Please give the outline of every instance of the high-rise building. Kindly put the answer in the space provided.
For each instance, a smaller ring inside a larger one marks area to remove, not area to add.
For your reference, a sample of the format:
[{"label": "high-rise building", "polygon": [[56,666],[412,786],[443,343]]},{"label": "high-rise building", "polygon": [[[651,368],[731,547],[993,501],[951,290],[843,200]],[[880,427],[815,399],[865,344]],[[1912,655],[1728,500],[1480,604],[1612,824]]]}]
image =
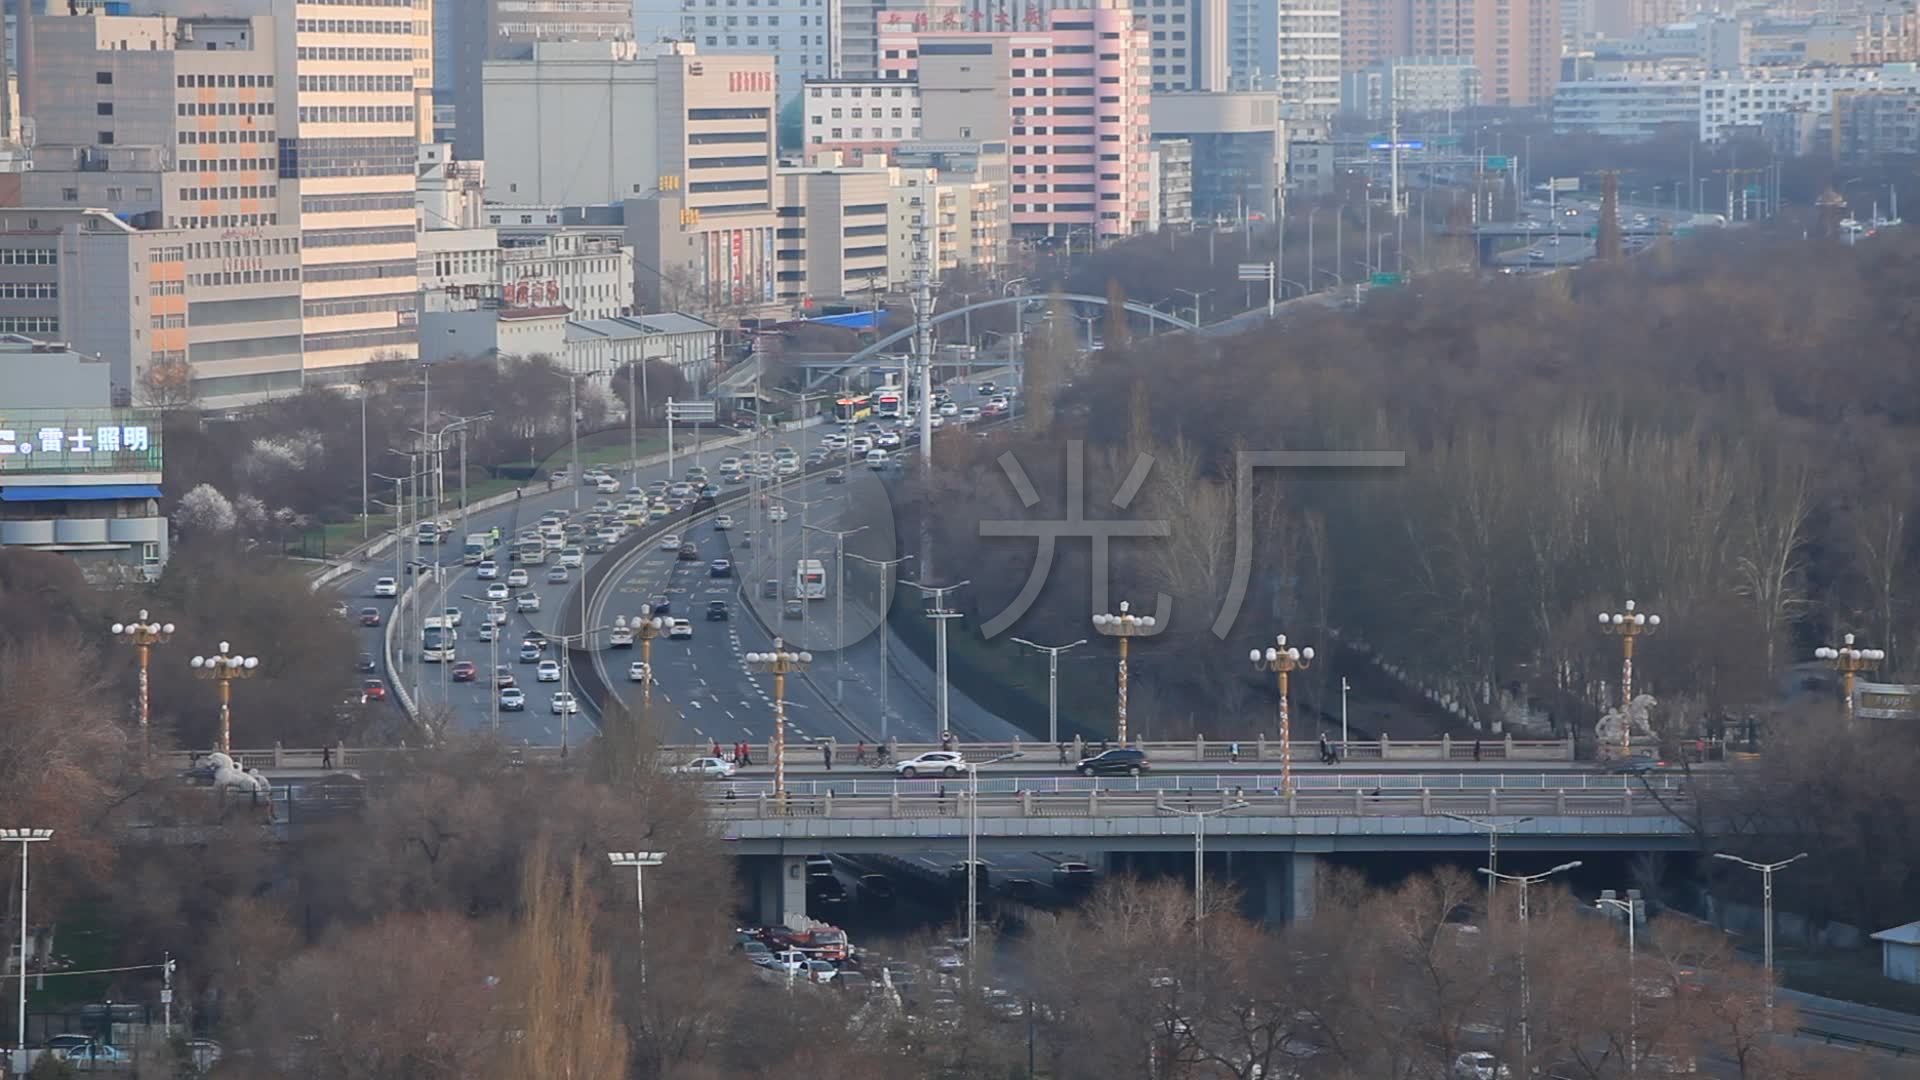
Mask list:
[{"label": "high-rise building", "polygon": [[1149,32],[1153,92],[1224,90],[1228,84],[1228,0],[1133,0],[1137,26]]},{"label": "high-rise building", "polygon": [[1135,24],[1133,9],[1121,1],[1081,10],[1057,9],[1047,14],[1048,29],[1043,32],[882,34],[881,62],[886,78],[918,79],[923,106],[923,139],[1007,142],[1012,153],[1011,220],[1015,234],[1056,237],[1086,234],[1103,238],[1130,234],[1146,229],[1153,215],[1150,146],[1149,32]]},{"label": "high-rise building", "polygon": [[22,203],[36,210],[10,216],[13,230],[67,232],[75,245],[50,272],[60,283],[56,309],[15,330],[73,343],[110,359],[116,388],[136,399],[143,375],[152,365],[188,361],[201,399],[220,405],[298,389],[303,383],[300,232],[296,217],[283,211],[278,141],[287,115],[277,107],[278,79],[272,19],[81,15],[34,17],[30,23],[39,63],[29,84],[37,131],[36,168],[23,176]]},{"label": "high-rise building", "polygon": [[[633,0],[632,13],[636,40],[646,47],[659,42],[679,41],[695,43],[704,56],[771,56],[782,104],[798,99],[805,80],[835,78],[845,74],[842,55],[845,26],[841,0],[766,0],[750,5],[719,5],[702,0]],[[863,7],[869,24],[875,4]]]},{"label": "high-rise building", "polygon": [[[431,123],[419,113],[431,80],[431,0],[359,0],[353,5],[310,5],[299,0],[196,0],[196,17],[47,16],[29,20],[37,57],[25,108],[69,134],[81,126],[88,105],[104,120],[91,140],[97,149],[121,147],[120,124],[158,148],[148,166],[161,178],[142,201],[137,184],[100,204],[116,210],[160,208],[169,227],[222,230],[208,251],[235,261],[209,273],[222,282],[271,270],[262,260],[281,243],[272,226],[297,226],[301,369],[305,383],[341,381],[369,362],[417,355],[414,176],[421,142]],[[156,95],[149,72],[121,87],[96,53],[133,51],[136,41],[173,69],[164,96]],[[76,70],[93,76],[92,94],[75,105],[62,86]],[[133,0],[130,9],[165,7],[163,0]],[[168,109],[173,130],[152,139]]]},{"label": "high-rise building", "polygon": [[1389,121],[1396,102],[1401,116],[1458,111],[1473,107],[1479,100],[1479,74],[1470,59],[1438,57],[1401,57],[1348,74],[1343,80],[1343,113],[1377,122]]},{"label": "high-rise building", "polygon": [[884,164],[885,155],[899,143],[920,139],[922,109],[917,83],[892,79],[869,78],[808,81],[802,99],[803,149],[805,160],[811,163],[823,155],[842,154],[848,161],[874,156],[877,164]]},{"label": "high-rise building", "polygon": [[1397,55],[1470,59],[1479,73],[1480,105],[1508,107],[1531,107],[1550,103],[1559,80],[1561,47],[1560,0],[1393,0],[1408,5],[1407,46]]},{"label": "high-rise building", "polygon": [[853,297],[885,289],[889,283],[888,216],[892,171],[885,167],[782,168],[778,176],[778,211],[780,225],[776,240],[778,299],[792,303]]},{"label": "high-rise building", "polygon": [[1277,0],[1272,9],[1276,21],[1272,33],[1263,37],[1263,47],[1268,39],[1273,42],[1272,65],[1274,85],[1282,100],[1297,116],[1327,117],[1339,109],[1340,94],[1342,9],[1340,0]]},{"label": "high-rise building", "polygon": [[444,0],[435,11],[435,95],[438,105],[452,109],[454,154],[460,159],[478,161],[486,157],[483,71],[487,61],[529,59],[537,41],[631,41],[634,37],[633,0]]}]

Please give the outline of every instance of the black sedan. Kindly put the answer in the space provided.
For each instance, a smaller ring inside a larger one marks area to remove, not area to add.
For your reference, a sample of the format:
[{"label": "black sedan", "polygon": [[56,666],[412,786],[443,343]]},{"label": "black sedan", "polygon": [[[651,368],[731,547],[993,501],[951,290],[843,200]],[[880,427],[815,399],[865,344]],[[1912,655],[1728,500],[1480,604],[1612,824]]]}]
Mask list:
[{"label": "black sedan", "polygon": [[1081,776],[1122,775],[1137,776],[1150,769],[1150,763],[1143,751],[1130,748],[1114,748],[1080,761],[1075,769]]}]

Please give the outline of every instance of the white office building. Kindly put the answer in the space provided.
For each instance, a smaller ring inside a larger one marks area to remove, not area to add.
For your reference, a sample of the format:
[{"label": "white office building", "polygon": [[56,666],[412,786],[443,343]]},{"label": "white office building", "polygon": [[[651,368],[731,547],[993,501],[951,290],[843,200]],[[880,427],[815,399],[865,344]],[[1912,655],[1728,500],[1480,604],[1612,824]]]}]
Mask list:
[{"label": "white office building", "polygon": [[633,250],[618,240],[592,232],[561,231],[537,237],[509,239],[498,252],[500,302],[507,307],[565,307],[574,319],[603,319],[628,314],[635,310]]},{"label": "white office building", "polygon": [[1649,138],[1670,125],[1686,125],[1697,131],[1701,141],[1718,142],[1745,128],[1757,129],[1770,118],[1801,109],[1816,115],[1831,114],[1835,92],[1868,89],[1906,90],[1920,88],[1920,69],[1910,62],[1873,66],[1802,68],[1751,68],[1741,71],[1710,74],[1702,71],[1645,73],[1561,84],[1556,90],[1553,113],[1555,132],[1591,134],[1619,138]]},{"label": "white office building", "polygon": [[703,55],[773,56],[780,100],[784,103],[798,96],[805,80],[841,77],[845,27],[841,0],[770,0],[742,5],[736,0],[634,0],[633,9],[635,40],[643,44],[664,41],[693,41]]}]

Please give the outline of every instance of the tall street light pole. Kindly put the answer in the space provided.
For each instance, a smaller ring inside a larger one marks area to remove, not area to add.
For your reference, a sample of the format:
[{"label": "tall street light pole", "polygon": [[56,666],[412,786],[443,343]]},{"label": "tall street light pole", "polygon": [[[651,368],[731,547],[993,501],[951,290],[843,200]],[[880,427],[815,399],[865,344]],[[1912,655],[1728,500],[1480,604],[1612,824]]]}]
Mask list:
[{"label": "tall street light pole", "polygon": [[1502,875],[1488,868],[1481,868],[1482,874],[1519,885],[1518,904],[1518,918],[1521,925],[1520,948],[1520,973],[1522,1058],[1520,1076],[1530,1076],[1531,1042],[1529,1023],[1530,1015],[1530,992],[1527,963],[1527,928],[1529,921],[1529,887],[1560,873],[1575,869],[1584,864],[1580,861],[1572,861],[1533,875]]},{"label": "tall street light pole", "polygon": [[1636,938],[1636,924],[1638,912],[1632,901],[1603,896],[1595,900],[1596,909],[1616,908],[1625,915],[1629,952],[1628,990],[1630,1015],[1629,1024],[1628,1068],[1630,1073],[1637,1073],[1637,1064],[1639,1055],[1637,1033]]},{"label": "tall street light pole", "polygon": [[1080,639],[1068,644],[1057,646],[1040,645],[1023,638],[1013,637],[1014,642],[1047,654],[1048,662],[1049,742],[1058,745],[1060,741],[1058,722],[1058,666],[1060,654],[1071,649],[1087,643],[1087,639]]},{"label": "tall street light pole", "polygon": [[1130,603],[1122,601],[1119,614],[1101,613],[1093,614],[1092,621],[1097,632],[1118,639],[1117,694],[1116,724],[1118,741],[1122,747],[1128,746],[1128,679],[1129,643],[1132,638],[1151,636],[1158,632],[1157,621],[1152,615],[1140,616],[1130,613]]},{"label": "tall street light pole", "polygon": [[646,979],[646,951],[643,878],[645,868],[661,866],[664,861],[664,853],[656,852],[617,851],[607,853],[610,865],[617,868],[632,867],[635,872],[640,961],[639,966],[640,980],[644,987]]},{"label": "tall street light pole", "polygon": [[1290,693],[1290,674],[1298,670],[1305,670],[1311,666],[1315,653],[1311,647],[1301,648],[1288,646],[1286,635],[1276,635],[1276,645],[1263,650],[1255,649],[1250,651],[1250,659],[1256,671],[1272,672],[1276,675],[1279,697],[1279,734],[1282,756],[1282,791],[1289,794],[1293,791],[1291,766]]},{"label": "tall street light pole", "polygon": [[836,621],[835,630],[836,675],[835,682],[835,700],[837,704],[844,700],[845,670],[845,655],[847,648],[844,617],[844,608],[847,585],[845,570],[845,538],[866,530],[867,526],[844,530],[832,530],[817,526],[803,525],[803,531],[810,530],[832,536],[835,542],[836,567],[835,608]]},{"label": "tall street light pole", "polygon": [[804,673],[810,666],[814,657],[809,651],[788,651],[782,638],[775,637],[773,651],[749,653],[744,658],[750,671],[774,676],[775,733],[773,749],[774,777],[774,793],[784,810],[786,793],[785,778],[785,717],[784,704],[786,677],[790,674]]},{"label": "tall street light pole", "polygon": [[1441,816],[1487,831],[1488,840],[1488,869],[1496,873],[1488,878],[1488,905],[1490,912],[1495,894],[1498,866],[1498,840],[1500,832],[1536,820],[1531,816],[1517,817],[1502,821],[1487,820],[1454,813],[1443,812]]},{"label": "tall street light pole", "polygon": [[890,669],[888,657],[889,640],[891,636],[888,617],[894,590],[892,575],[895,568],[914,557],[909,554],[889,560],[877,560],[854,554],[847,557],[876,566],[880,572],[879,604],[877,611],[879,622],[879,641],[881,676],[881,723],[880,740],[883,744],[888,741],[890,720]]},{"label": "tall street light pole", "polygon": [[1809,856],[1804,851],[1786,859],[1771,863],[1760,863],[1727,853],[1714,852],[1715,858],[1740,864],[1761,874],[1763,887],[1763,962],[1767,985],[1766,992],[1766,1012],[1768,1028],[1772,1029],[1774,1000],[1773,943],[1774,933],[1773,876],[1775,872]]},{"label": "tall street light pole", "polygon": [[946,594],[971,584],[969,580],[950,585],[934,587],[914,582],[908,583],[925,595],[933,597],[934,606],[926,610],[926,615],[936,623],[937,707],[938,735],[943,739],[950,733],[949,720],[949,690],[947,652],[947,625],[950,620],[960,618],[962,613],[945,607]]},{"label": "tall street light pole", "polygon": [[655,615],[648,614],[634,616],[631,620],[618,616],[615,621],[616,628],[623,625],[633,633],[634,639],[641,643],[642,661],[647,677],[643,684],[643,699],[650,702],[654,679],[651,664],[651,650],[653,643],[666,629],[666,620]]},{"label": "tall street light pole", "polygon": [[231,756],[231,718],[230,707],[231,685],[234,681],[252,677],[258,669],[258,657],[233,655],[227,642],[221,641],[218,654],[211,656],[194,656],[189,663],[198,677],[216,680],[220,696],[219,751]]},{"label": "tall street light pole", "polygon": [[1204,857],[1207,819],[1248,806],[1246,801],[1236,801],[1226,805],[1206,810],[1183,809],[1170,806],[1161,807],[1162,811],[1193,819],[1195,827],[1194,900],[1194,926],[1197,951],[1202,935],[1202,925],[1204,917]]},{"label": "tall street light pole", "polygon": [[967,908],[966,923],[967,970],[970,983],[975,977],[975,946],[977,935],[977,887],[979,874],[977,801],[979,771],[987,766],[1024,757],[1022,752],[1014,751],[968,765],[968,840],[966,861],[967,882],[966,897]]},{"label": "tall street light pole", "polygon": [[1856,677],[1859,673],[1872,671],[1886,658],[1884,650],[1855,647],[1855,635],[1847,632],[1844,636],[1842,646],[1838,648],[1823,646],[1815,650],[1815,656],[1841,675],[1846,719],[1850,724],[1854,717],[1854,693]]},{"label": "tall street light pole", "polygon": [[1624,611],[1616,613],[1601,612],[1598,617],[1603,630],[1620,638],[1622,645],[1621,707],[1622,711],[1622,740],[1620,749],[1623,757],[1630,756],[1631,749],[1632,727],[1628,712],[1632,702],[1633,654],[1636,638],[1656,632],[1661,624],[1660,616],[1637,612],[1635,600],[1627,600]]},{"label": "tall street light pole", "polygon": [[166,643],[175,631],[175,624],[150,621],[148,610],[140,609],[136,622],[112,624],[110,631],[115,639],[135,647],[138,660],[138,685],[137,716],[143,760],[149,752],[150,713],[149,680],[150,652],[152,646]]},{"label": "tall street light pole", "polygon": [[20,915],[17,1026],[16,1048],[20,1058],[20,1068],[24,1070],[26,1053],[26,1020],[28,933],[28,855],[30,843],[51,841],[53,833],[52,829],[0,827],[0,842],[20,844]]}]

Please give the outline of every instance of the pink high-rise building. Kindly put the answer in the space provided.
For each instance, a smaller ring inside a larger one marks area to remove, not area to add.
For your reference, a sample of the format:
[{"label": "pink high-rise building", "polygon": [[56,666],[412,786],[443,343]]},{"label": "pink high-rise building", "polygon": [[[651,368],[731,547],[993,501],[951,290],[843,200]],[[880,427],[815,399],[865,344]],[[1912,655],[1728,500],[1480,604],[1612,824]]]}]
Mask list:
[{"label": "pink high-rise building", "polygon": [[1094,8],[1050,10],[1045,29],[1009,32],[882,31],[879,40],[881,78],[919,81],[922,140],[1006,142],[1010,153],[1010,218],[1016,236],[1122,236],[1147,229],[1152,218],[1153,189],[1149,154],[1151,65],[1148,30],[1135,28],[1135,14],[1125,0],[1097,0]]}]

